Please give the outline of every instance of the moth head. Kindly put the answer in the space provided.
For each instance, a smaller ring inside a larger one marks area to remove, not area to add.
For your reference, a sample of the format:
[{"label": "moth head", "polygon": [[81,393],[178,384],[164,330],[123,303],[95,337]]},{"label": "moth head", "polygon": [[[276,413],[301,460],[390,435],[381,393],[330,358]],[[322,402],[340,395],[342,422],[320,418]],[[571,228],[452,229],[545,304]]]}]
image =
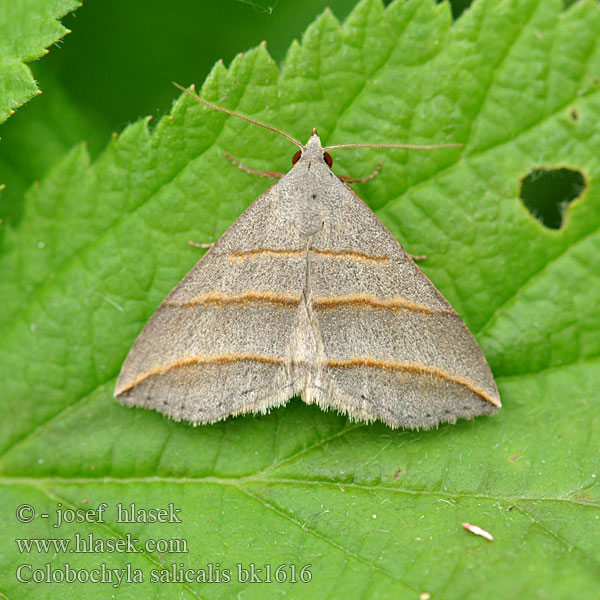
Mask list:
[{"label": "moth head", "polygon": [[318,152],[326,164],[331,168],[333,164],[333,159],[330,154],[322,149],[320,140],[318,136],[317,130],[313,128],[311,136],[306,146],[304,146],[302,150],[297,151],[292,158],[292,164],[295,165],[299,161],[302,156],[304,151],[308,150],[314,159],[314,153]]},{"label": "moth head", "polygon": [[[331,155],[327,152],[323,152],[323,159],[326,164],[331,168],[332,168],[333,163],[333,159]],[[302,155],[302,150],[298,150],[294,155],[292,159],[292,164],[295,165],[298,161]]]}]

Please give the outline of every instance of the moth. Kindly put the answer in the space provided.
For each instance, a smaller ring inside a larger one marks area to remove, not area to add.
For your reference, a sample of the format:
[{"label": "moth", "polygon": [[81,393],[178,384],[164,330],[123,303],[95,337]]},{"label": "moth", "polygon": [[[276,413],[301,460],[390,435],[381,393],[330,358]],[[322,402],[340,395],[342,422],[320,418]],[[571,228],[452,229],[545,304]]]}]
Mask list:
[{"label": "moth", "polygon": [[181,88],[201,103],[279,133],[298,146],[291,170],[250,205],[163,301],[136,340],[123,365],[114,395],[121,404],[154,409],[175,419],[198,424],[212,423],[234,415],[266,412],[299,394],[305,403],[339,411],[358,421],[380,420],[392,428],[427,429],[442,423],[496,413],[501,406],[498,391],[483,352],[456,312],[358,195],[333,172],[330,151],[350,147],[426,148],[399,144],[372,145],[354,144],[324,147],[315,129],[305,145],[281,131],[208,102]]}]

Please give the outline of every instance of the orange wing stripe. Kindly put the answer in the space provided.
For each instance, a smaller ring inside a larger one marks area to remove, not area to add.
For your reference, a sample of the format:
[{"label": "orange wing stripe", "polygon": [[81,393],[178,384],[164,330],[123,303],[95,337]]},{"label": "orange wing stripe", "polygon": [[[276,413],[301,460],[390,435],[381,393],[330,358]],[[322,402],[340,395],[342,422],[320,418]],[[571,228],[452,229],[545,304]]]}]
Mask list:
[{"label": "orange wing stripe", "polygon": [[399,363],[391,361],[378,360],[373,358],[354,357],[344,360],[332,360],[328,361],[328,367],[335,368],[371,367],[389,370],[395,370],[420,374],[429,374],[440,378],[466,387],[485,400],[500,408],[500,402],[470,380],[464,377],[452,375],[436,367],[425,366],[417,364],[407,363]]}]

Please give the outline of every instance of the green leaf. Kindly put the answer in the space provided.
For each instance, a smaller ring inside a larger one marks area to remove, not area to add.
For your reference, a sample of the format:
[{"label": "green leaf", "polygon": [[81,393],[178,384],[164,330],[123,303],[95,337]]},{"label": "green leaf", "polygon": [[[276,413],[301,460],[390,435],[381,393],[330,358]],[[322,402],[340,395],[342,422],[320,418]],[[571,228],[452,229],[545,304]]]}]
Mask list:
[{"label": "green leaf", "polygon": [[0,124],[4,121],[20,106],[32,97],[41,92],[36,85],[30,70],[24,63],[40,57],[49,51],[45,49],[69,32],[56,20],[78,7],[79,3],[75,0],[20,0],[16,2],[3,2],[0,8]]},{"label": "green leaf", "polygon": [[[213,242],[268,184],[232,167],[222,155],[226,150],[252,169],[287,170],[294,149],[285,139],[182,98],[152,132],[146,119],[127,128],[91,166],[84,146],[74,148],[26,198],[24,218],[6,233],[0,259],[0,405],[0,495],[8,514],[0,555],[1,591],[7,597],[106,597],[273,597],[417,598],[426,591],[434,598],[596,597],[600,581],[599,401],[600,285],[599,119],[600,11],[594,0],[578,2],[562,13],[559,0],[479,0],[453,24],[448,5],[426,0],[397,1],[384,9],[378,0],[364,0],[341,26],[327,10],[290,49],[280,71],[262,46],[236,58],[228,69],[217,63],[202,89],[205,98],[275,125],[304,141],[316,125],[325,144],[356,142],[463,143],[463,148],[436,152],[352,150],[336,152],[336,172],[360,177],[384,160],[381,175],[356,189],[410,253],[428,255],[422,269],[456,308],[481,343],[496,376],[504,406],[496,416],[423,432],[393,431],[381,424],[360,425],[296,400],[266,416],[246,416],[199,428],[170,421],[157,413],[121,407],[111,398],[117,373],[134,339],[159,302],[200,257],[187,241]],[[568,209],[562,230],[548,230],[527,212],[518,197],[521,179],[538,167],[568,167],[584,173],[587,189]],[[189,553],[160,552],[77,554],[65,552],[18,552],[15,538],[72,538],[76,533],[110,539],[186,539]],[[143,571],[144,583],[22,584],[14,576],[20,564],[57,569],[128,568]],[[311,583],[240,583],[237,565],[310,566]],[[230,583],[151,583],[151,569],[209,569],[232,570]],[[133,502],[140,508],[175,506],[183,523],[118,523],[115,506]],[[63,509],[107,506],[103,522],[52,525],[58,502]],[[51,517],[25,524],[12,515],[24,503]],[[462,521],[479,525],[495,535],[493,543],[464,531]]]}]

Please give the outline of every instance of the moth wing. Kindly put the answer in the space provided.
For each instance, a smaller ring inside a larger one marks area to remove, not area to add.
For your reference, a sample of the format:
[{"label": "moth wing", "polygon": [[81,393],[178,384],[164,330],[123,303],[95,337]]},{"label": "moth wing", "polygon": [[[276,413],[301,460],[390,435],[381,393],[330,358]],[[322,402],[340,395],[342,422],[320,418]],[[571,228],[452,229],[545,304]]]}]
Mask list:
[{"label": "moth wing", "polygon": [[310,255],[310,294],[313,313],[323,349],[326,393],[317,392],[314,399],[320,406],[339,410],[358,420],[380,420],[392,427],[429,428],[443,422],[495,413],[501,405],[497,388],[483,352],[456,312],[407,254],[376,216],[348,186],[339,182],[329,195],[330,204],[327,228],[313,246]]},{"label": "moth wing", "polygon": [[[289,216],[282,202],[281,180],[254,202],[171,292],[158,308],[139,335],[124,363],[116,385],[115,397],[121,404],[154,409],[176,419],[200,423],[214,422],[236,414],[262,411],[284,403],[294,395],[286,363],[286,354],[303,286],[306,261],[305,247],[286,236]],[[283,259],[276,251],[282,244],[283,235],[289,254]]]}]

